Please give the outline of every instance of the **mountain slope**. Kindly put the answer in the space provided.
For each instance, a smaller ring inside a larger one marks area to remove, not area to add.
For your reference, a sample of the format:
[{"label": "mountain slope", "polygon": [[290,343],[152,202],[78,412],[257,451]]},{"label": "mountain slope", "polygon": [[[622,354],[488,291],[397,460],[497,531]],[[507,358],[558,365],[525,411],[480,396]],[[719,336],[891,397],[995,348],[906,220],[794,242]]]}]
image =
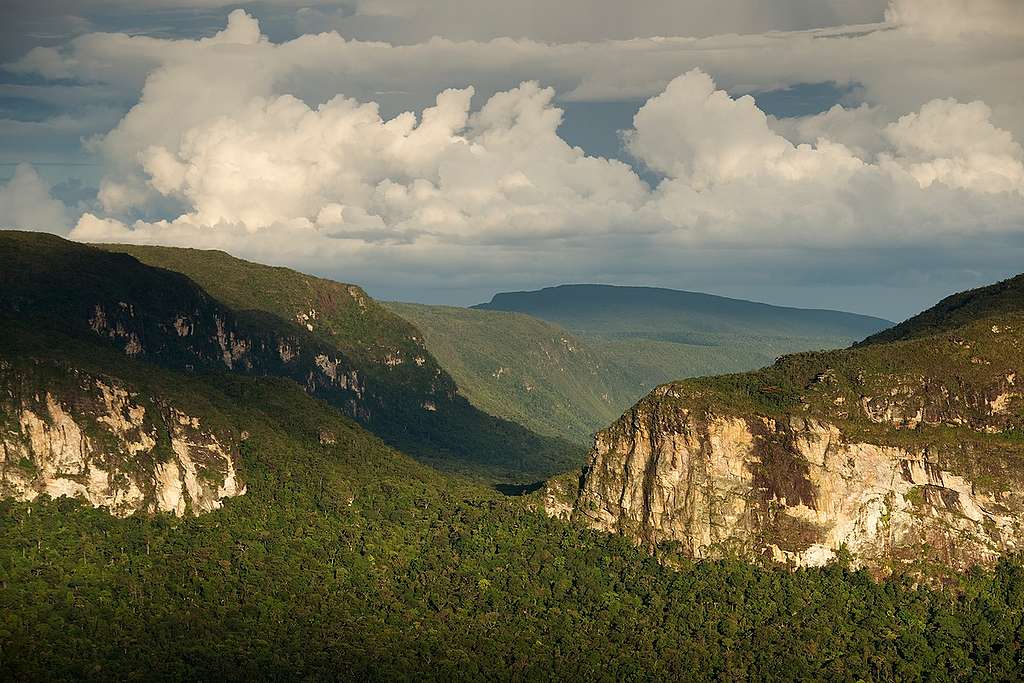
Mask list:
[{"label": "mountain slope", "polygon": [[1000,303],[979,307],[976,320],[957,315],[947,322],[933,316],[932,326],[946,329],[940,334],[837,351],[794,354],[758,372],[675,382],[656,389],[600,435],[582,477],[554,482],[547,503],[552,514],[574,517],[597,528],[618,531],[652,547],[674,542],[690,557],[732,553],[805,565],[821,564],[845,546],[859,562],[883,573],[908,564],[939,573],[977,563],[987,564],[1024,546],[1024,387],[1018,379],[1024,357],[1024,320],[1018,299],[1010,295]]},{"label": "mountain slope", "polygon": [[868,344],[915,338],[940,333],[978,320],[1015,313],[1024,313],[1024,273],[1015,277],[987,286],[954,294],[942,300],[935,306],[899,324],[868,337],[861,343]]},{"label": "mountain slope", "polygon": [[129,254],[145,264],[183,274],[221,302],[237,311],[259,311],[299,325],[373,371],[395,378],[395,382],[428,389],[431,384],[450,382],[424,348],[416,329],[403,319],[391,313],[357,286],[315,277],[286,268],[268,266],[239,259],[221,251],[151,246],[102,244],[94,246],[107,251]]},{"label": "mountain slope", "polygon": [[[141,263],[127,254],[105,251],[37,233],[0,232],[0,315],[87,338],[104,340],[127,356],[197,373],[225,370],[256,376],[288,377],[356,419],[393,444],[442,467],[475,473],[494,479],[532,480],[565,469],[577,456],[574,445],[533,434],[519,425],[484,414],[455,393],[454,383],[427,353],[412,327],[351,288],[288,271],[249,264],[220,253],[209,253],[207,262],[217,265],[205,278],[219,286],[238,305],[245,303],[237,289],[252,275],[250,301],[284,302],[259,309],[236,309],[225,304],[183,274]],[[315,322],[282,318],[275,311],[299,301],[310,308],[298,309],[316,315]],[[182,257],[195,265],[205,263],[194,253]],[[233,279],[224,273],[232,269],[242,274]]]},{"label": "mountain slope", "polygon": [[655,288],[594,285],[566,285],[534,291],[496,294],[490,303],[477,305],[476,309],[518,311],[564,326],[591,346],[643,390],[680,378],[741,371],[762,367],[782,354],[805,350],[842,347],[892,324],[877,318],[834,311],[787,308],[691,292]]},{"label": "mountain slope", "polygon": [[[44,293],[19,288],[48,263],[46,250],[31,250],[10,269],[9,250],[0,251],[5,302],[0,321],[0,481],[19,470],[45,489],[37,494],[0,489],[0,679],[7,680],[638,680],[919,679],[942,672],[974,680],[1011,680],[1019,670],[1024,622],[1024,565],[1005,560],[992,571],[957,575],[951,592],[926,591],[900,580],[879,583],[840,564],[794,573],[731,561],[690,563],[673,551],[654,559],[625,540],[547,518],[528,497],[508,498],[462,477],[442,474],[394,450],[291,378],[255,372],[270,361],[258,344],[222,349],[218,340],[177,332],[206,329],[200,317],[177,326],[157,313],[213,312],[236,341],[262,338],[175,274],[145,268],[127,257],[108,262],[56,239],[51,270],[66,268],[47,282],[61,288]],[[244,487],[244,495],[203,496],[213,487],[224,488],[227,472],[199,461],[219,443]],[[145,473],[190,466],[197,477],[148,479]],[[94,329],[80,319],[99,302],[107,323]],[[168,493],[179,495],[187,509],[164,506]],[[130,278],[98,268],[96,263],[121,265]],[[173,282],[184,290],[137,291]],[[33,471],[39,453],[60,454]],[[141,497],[117,498],[135,482]]]},{"label": "mountain slope", "polygon": [[44,495],[77,497],[122,517],[141,511],[198,514],[220,508],[226,498],[245,494],[246,488],[238,473],[240,434],[227,432],[204,408],[193,400],[171,399],[163,385],[155,391],[106,372],[91,372],[70,361],[74,347],[52,331],[40,333],[17,321],[3,319],[5,332],[0,341],[0,496],[30,501]]},{"label": "mountain slope", "polygon": [[642,394],[642,388],[606,360],[603,354],[559,326],[523,314],[404,303],[386,303],[387,307],[422,330],[427,348],[455,379],[460,391],[475,405],[488,412],[522,424],[539,433],[565,436],[581,443],[589,443],[593,432],[619,414],[623,408]]},{"label": "mountain slope", "polygon": [[563,285],[530,292],[498,293],[488,303],[475,306],[479,309],[517,311],[560,324],[577,333],[614,339],[636,337],[699,345],[718,344],[725,337],[736,335],[745,338],[801,338],[816,339],[843,338],[858,339],[891,325],[890,321],[844,312],[783,307],[699,293],[648,287],[629,287],[602,285]]},{"label": "mountain slope", "polygon": [[483,410],[529,427],[537,432],[589,444],[593,433],[656,385],[682,377],[710,375],[762,367],[783,353],[806,349],[842,346],[884,326],[884,321],[844,313],[781,308],[699,294],[658,289],[577,285],[532,292],[497,294],[491,303],[469,309],[388,302],[388,307],[423,331],[428,350],[456,380],[462,394]]}]

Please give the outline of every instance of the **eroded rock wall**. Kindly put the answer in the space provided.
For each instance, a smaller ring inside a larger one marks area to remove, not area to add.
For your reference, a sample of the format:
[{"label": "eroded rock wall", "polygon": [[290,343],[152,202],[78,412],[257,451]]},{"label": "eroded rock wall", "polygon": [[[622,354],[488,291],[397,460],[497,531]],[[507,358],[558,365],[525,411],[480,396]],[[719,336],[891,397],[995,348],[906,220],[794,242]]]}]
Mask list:
[{"label": "eroded rock wall", "polygon": [[700,558],[733,554],[803,566],[823,565],[845,546],[858,564],[885,571],[905,561],[933,561],[955,568],[992,563],[1002,553],[1019,549],[1024,541],[1024,489],[989,480],[984,487],[951,470],[948,457],[930,448],[877,445],[846,436],[829,420],[798,416],[774,417],[727,414],[688,408],[673,401],[645,400],[598,436],[576,491],[564,481],[551,486],[545,503],[549,514],[579,520],[597,529],[624,534],[650,547],[674,541],[685,555]]},{"label": "eroded rock wall", "polygon": [[[24,371],[0,360],[0,416],[4,420],[0,437],[0,495],[30,502],[41,495],[76,497],[121,517],[140,511],[170,512],[178,516],[208,512],[221,507],[223,499],[246,493],[237,469],[237,452],[229,439],[205,427],[199,417],[189,415],[175,407],[155,400],[144,400],[116,382],[72,371],[60,375],[60,382],[40,383],[37,375],[26,376]],[[20,386],[34,389],[23,393]]]}]

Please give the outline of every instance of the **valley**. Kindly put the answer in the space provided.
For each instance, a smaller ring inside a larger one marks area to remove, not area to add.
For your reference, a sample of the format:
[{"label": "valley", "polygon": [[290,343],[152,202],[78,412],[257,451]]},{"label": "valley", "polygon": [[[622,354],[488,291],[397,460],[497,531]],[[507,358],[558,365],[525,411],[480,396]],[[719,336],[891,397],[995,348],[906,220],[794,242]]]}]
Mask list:
[{"label": "valley", "polygon": [[763,367],[785,353],[843,347],[889,325],[888,321],[848,313],[785,308],[702,294],[661,289],[594,285],[568,285],[536,291],[497,294],[490,303],[466,308],[387,302],[386,306],[421,329],[428,349],[452,375],[466,398],[485,411],[518,422],[541,434],[566,437],[589,446],[594,433],[659,384],[683,378],[743,371]]},{"label": "valley", "polygon": [[0,683],[354,682],[667,683],[1007,683],[1024,681],[1024,94],[1024,0],[445,1],[405,0],[0,0]]},{"label": "valley", "polygon": [[[10,679],[323,678],[529,679],[920,678],[939,670],[983,680],[1010,679],[1020,664],[1024,617],[1024,568],[1017,558],[1022,480],[1017,364],[1021,356],[1020,282],[1005,284],[937,309],[849,350],[797,352],[759,371],[663,383],[629,408],[628,375],[575,331],[519,313],[380,304],[360,289],[211,252],[113,246],[99,249],[43,235],[3,232],[0,236],[0,427],[3,431],[0,474],[0,671]],[[579,445],[599,418],[607,421],[588,457]],[[540,482],[507,497],[495,485]],[[487,380],[507,374],[519,393]]]}]

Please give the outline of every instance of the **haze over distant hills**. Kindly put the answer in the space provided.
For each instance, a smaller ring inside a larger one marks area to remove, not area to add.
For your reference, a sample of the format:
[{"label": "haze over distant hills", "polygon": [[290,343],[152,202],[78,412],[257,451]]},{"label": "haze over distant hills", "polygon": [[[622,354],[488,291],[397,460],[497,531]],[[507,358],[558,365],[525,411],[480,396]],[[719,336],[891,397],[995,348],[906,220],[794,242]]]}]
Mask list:
[{"label": "haze over distant hills", "polygon": [[456,381],[461,393],[483,410],[520,423],[539,433],[589,442],[593,432],[609,422],[654,386],[680,378],[750,370],[770,364],[780,355],[797,351],[843,347],[892,324],[885,320],[837,311],[788,308],[698,293],[653,288],[598,285],[565,285],[537,291],[497,294],[490,303],[469,308],[390,303],[386,306],[422,330],[427,347]]},{"label": "haze over distant hills", "polygon": [[660,288],[583,284],[567,284],[534,291],[497,293],[489,303],[479,304],[472,308],[521,312],[562,325],[575,333],[608,338],[641,338],[696,345],[714,346],[735,338],[779,339],[804,338],[837,339],[858,339],[891,326],[892,322],[881,318],[831,310],[784,307],[701,293]]}]

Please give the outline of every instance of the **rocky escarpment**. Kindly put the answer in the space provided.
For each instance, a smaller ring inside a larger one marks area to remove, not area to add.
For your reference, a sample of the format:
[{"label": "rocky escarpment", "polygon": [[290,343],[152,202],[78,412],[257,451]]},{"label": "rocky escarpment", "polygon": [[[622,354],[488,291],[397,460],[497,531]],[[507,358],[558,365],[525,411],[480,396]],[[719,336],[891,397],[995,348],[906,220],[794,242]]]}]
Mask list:
[{"label": "rocky escarpment", "polygon": [[883,573],[911,564],[960,569],[976,564],[990,565],[1002,554],[1024,549],[1024,445],[1019,437],[1024,393],[1018,382],[1016,365],[1021,358],[1018,321],[1011,325],[986,323],[923,341],[785,358],[774,367],[760,373],[677,383],[660,387],[599,435],[582,475],[550,482],[545,500],[548,514],[575,519],[597,529],[624,534],[651,548],[670,548],[695,559],[732,555],[799,566],[822,565],[846,548],[855,563]]},{"label": "rocky escarpment", "polygon": [[18,366],[0,359],[0,495],[30,502],[41,495],[74,497],[123,517],[139,511],[168,512],[179,516],[207,512],[221,507],[224,499],[246,493],[237,469],[237,450],[230,439],[206,427],[200,419],[159,400],[144,400],[117,381],[56,365]]},{"label": "rocky escarpment", "polygon": [[379,403],[353,359],[299,325],[254,311],[237,311],[219,302],[188,278],[177,273],[144,265],[127,254],[111,253],[48,236],[6,232],[0,238],[0,316],[33,323],[38,329],[52,329],[108,344],[130,357],[185,371],[217,370],[289,378],[358,419],[367,421]]},{"label": "rocky escarpment", "polygon": [[[288,379],[358,421],[394,447],[441,466],[480,469],[482,461],[495,478],[538,479],[564,467],[576,454],[571,444],[540,436],[478,410],[458,393],[454,382],[428,353],[417,329],[372,300],[358,287],[322,280],[293,271],[248,263],[219,252],[168,250],[141,252],[169,267],[144,263],[129,254],[104,250],[39,233],[0,231],[0,327],[18,326],[8,337],[22,339],[14,355],[37,355],[59,341],[119,352],[122,359],[107,359],[115,376],[122,361],[125,367],[150,366],[209,377],[230,374]],[[177,268],[196,274],[213,289],[212,293]]]},{"label": "rocky escarpment", "polygon": [[[132,255],[143,264],[185,275],[212,297],[236,311],[242,311],[263,321],[271,317],[286,324],[280,330],[290,330],[301,343],[300,349],[314,341],[327,345],[342,355],[363,387],[370,387],[365,395],[349,406],[349,413],[365,422],[392,412],[395,406],[416,412],[425,411],[424,405],[444,406],[455,398],[455,385],[427,351],[418,330],[386,309],[358,286],[319,278],[285,268],[268,266],[237,259],[223,252],[150,246],[102,245],[104,250]],[[296,348],[286,343],[282,352],[289,356]]]}]

